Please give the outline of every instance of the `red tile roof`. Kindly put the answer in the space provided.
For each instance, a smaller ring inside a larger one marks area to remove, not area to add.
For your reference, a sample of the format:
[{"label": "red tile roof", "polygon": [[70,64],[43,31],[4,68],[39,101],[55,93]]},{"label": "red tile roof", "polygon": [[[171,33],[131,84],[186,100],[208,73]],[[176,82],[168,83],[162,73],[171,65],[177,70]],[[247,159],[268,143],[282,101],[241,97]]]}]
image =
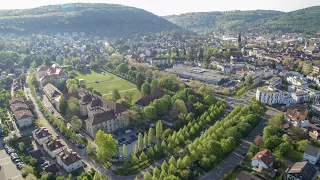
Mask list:
[{"label": "red tile roof", "polygon": [[291,118],[290,119],[295,121],[304,120],[307,118],[308,113],[308,109],[305,107],[297,104],[293,104],[289,106],[285,115],[287,118]]},{"label": "red tile roof", "polygon": [[64,164],[68,166],[82,159],[77,153],[72,151],[72,149],[70,149],[64,148],[58,155],[58,156]]},{"label": "red tile roof", "polygon": [[268,150],[264,150],[259,152],[251,159],[254,160],[260,160],[265,163],[268,167],[273,163],[275,158],[272,153]]}]

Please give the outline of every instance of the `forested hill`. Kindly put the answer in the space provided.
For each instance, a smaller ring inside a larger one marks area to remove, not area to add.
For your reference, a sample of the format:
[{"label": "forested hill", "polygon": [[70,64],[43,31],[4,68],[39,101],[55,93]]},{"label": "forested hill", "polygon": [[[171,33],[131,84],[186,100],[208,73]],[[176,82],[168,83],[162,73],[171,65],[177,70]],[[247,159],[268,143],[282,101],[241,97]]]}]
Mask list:
[{"label": "forested hill", "polygon": [[292,32],[301,33],[314,33],[320,31],[320,6],[315,6],[307,8],[298,10],[286,13],[279,16],[277,16],[267,19],[260,20],[251,24],[248,24],[247,28],[254,30],[258,30],[266,32],[285,32],[294,33]]},{"label": "forested hill", "polygon": [[164,18],[182,27],[194,29],[209,29],[222,28],[228,30],[241,28],[245,24],[255,22],[259,20],[268,18],[280,15],[284,13],[279,11],[265,10],[253,10],[251,11],[235,11],[217,12],[203,12],[187,13],[179,15],[175,15],[165,16]]},{"label": "forested hill", "polygon": [[277,32],[288,33],[296,32],[301,33],[312,33],[320,31],[320,6],[315,6],[286,13],[278,11],[266,10],[240,11],[218,12],[196,13],[189,13],[185,14],[168,16],[164,17],[168,20],[182,27],[194,29],[222,29],[228,31],[266,32],[271,33]]},{"label": "forested hill", "polygon": [[112,36],[120,36],[138,34],[136,33],[142,34],[152,32],[157,32],[169,30],[175,30],[181,28],[160,17],[141,9],[125,6],[113,4],[83,3],[77,3],[75,4],[51,5],[31,9],[17,10],[0,10],[0,33],[18,33],[22,34],[45,33],[81,32],[95,35]]}]

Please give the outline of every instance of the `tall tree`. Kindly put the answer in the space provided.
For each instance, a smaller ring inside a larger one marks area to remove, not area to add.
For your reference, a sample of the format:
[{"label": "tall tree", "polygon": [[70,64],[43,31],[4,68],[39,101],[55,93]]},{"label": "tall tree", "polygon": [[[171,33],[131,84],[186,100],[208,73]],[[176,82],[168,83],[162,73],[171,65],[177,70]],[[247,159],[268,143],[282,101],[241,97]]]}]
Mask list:
[{"label": "tall tree", "polygon": [[122,98],[121,97],[119,90],[116,88],[115,87],[112,91],[112,100],[114,101],[116,101]]},{"label": "tall tree", "polygon": [[115,156],[119,154],[119,148],[117,143],[115,139],[113,138],[111,134],[104,133],[102,130],[98,130],[98,131],[94,140],[94,142],[98,145],[97,152],[97,156],[102,162],[106,162],[113,156]]},{"label": "tall tree", "polygon": [[146,106],[144,109],[144,112],[147,118],[152,119],[154,119],[155,118],[157,114],[156,109],[154,106],[148,105],[150,106]]},{"label": "tall tree", "polygon": [[144,146],[143,142],[143,138],[141,133],[139,133],[138,136],[138,150],[141,151],[143,150],[143,146]]},{"label": "tall tree", "polygon": [[136,76],[137,88],[140,90],[142,86],[143,82],[144,84],[145,78],[141,73],[140,74],[139,72]]},{"label": "tall tree", "polygon": [[149,95],[151,92],[151,87],[149,83],[143,83],[141,88],[141,92],[145,95]]},{"label": "tall tree", "polygon": [[180,113],[187,114],[187,108],[184,102],[185,101],[183,101],[179,99],[177,99],[174,103],[173,108],[174,106],[174,109],[178,110]]},{"label": "tall tree", "polygon": [[163,121],[159,120],[156,125],[156,137],[158,140],[158,142],[161,138],[162,134],[162,122]]},{"label": "tall tree", "polygon": [[126,144],[123,144],[122,151],[122,153],[123,157],[128,158],[127,156],[128,156],[127,148]]},{"label": "tall tree", "polygon": [[71,126],[74,131],[78,131],[82,126],[82,120],[77,117],[78,116],[73,116],[71,119]]},{"label": "tall tree", "polygon": [[61,95],[59,101],[58,107],[58,111],[63,114],[65,114],[67,106],[68,106],[67,102],[64,97],[65,96]]},{"label": "tall tree", "polygon": [[148,138],[149,144],[153,143],[154,141],[154,132],[153,128],[150,127],[148,133]]},{"label": "tall tree", "polygon": [[148,147],[149,143],[148,145],[148,141],[147,132],[144,132],[144,136],[143,140],[145,148],[146,147]]}]

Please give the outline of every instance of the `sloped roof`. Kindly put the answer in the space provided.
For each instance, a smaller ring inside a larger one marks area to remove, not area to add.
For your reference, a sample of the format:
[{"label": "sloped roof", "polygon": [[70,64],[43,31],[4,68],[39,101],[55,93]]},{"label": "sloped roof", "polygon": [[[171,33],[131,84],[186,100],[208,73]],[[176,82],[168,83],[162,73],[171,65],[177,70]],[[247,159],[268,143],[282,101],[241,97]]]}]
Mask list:
[{"label": "sloped roof", "polygon": [[298,162],[294,164],[288,172],[288,174],[290,174],[294,176],[296,176],[303,180],[309,180],[313,179],[313,178],[317,172],[317,171],[314,166],[306,161],[304,162]]},{"label": "sloped roof", "polygon": [[320,148],[310,145],[307,145],[306,149],[305,149],[304,153],[310,155],[314,157],[317,157],[320,152]]},{"label": "sloped roof", "polygon": [[24,118],[33,117],[33,115],[29,110],[26,110],[17,112],[14,113],[17,120],[24,119]]},{"label": "sloped roof", "polygon": [[156,91],[154,92],[149,95],[147,95],[138,100],[135,104],[138,105],[143,106],[147,106],[153,101],[156,99],[158,99],[164,96],[164,92],[160,91]]},{"label": "sloped roof", "polygon": [[64,148],[59,154],[58,152],[58,156],[64,164],[68,166],[82,159],[78,154],[71,149]]},{"label": "sloped roof", "polygon": [[269,166],[273,163],[275,158],[272,153],[268,150],[264,150],[259,152],[251,159],[254,160],[260,160],[265,163],[268,167]]},{"label": "sloped roof", "polygon": [[23,98],[14,98],[12,99],[8,102],[12,105],[13,104],[20,103],[24,103],[25,102]]},{"label": "sloped roof", "polygon": [[14,103],[16,104],[12,104],[10,107],[13,112],[23,110],[28,110],[29,109],[27,105],[24,103]]},{"label": "sloped roof", "polygon": [[95,115],[91,117],[87,120],[89,124],[95,125],[100,124],[100,123],[108,121],[116,118],[116,116],[113,110],[109,110],[107,111],[101,110],[101,111],[95,114]]}]

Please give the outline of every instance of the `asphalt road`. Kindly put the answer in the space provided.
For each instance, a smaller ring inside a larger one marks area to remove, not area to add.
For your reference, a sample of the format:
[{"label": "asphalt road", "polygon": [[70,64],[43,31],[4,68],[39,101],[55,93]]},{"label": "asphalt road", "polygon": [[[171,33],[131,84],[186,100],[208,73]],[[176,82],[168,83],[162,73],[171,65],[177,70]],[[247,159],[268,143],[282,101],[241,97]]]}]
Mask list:
[{"label": "asphalt road", "polygon": [[[96,162],[91,159],[88,155],[85,148],[81,149],[78,148],[71,143],[57,130],[52,126],[39,109],[38,105],[37,105],[35,100],[31,93],[30,89],[29,88],[25,88],[25,92],[30,96],[30,98],[34,103],[35,107],[35,111],[37,114],[39,119],[43,120],[43,126],[45,126],[53,136],[55,136],[59,135],[60,137],[61,142],[66,145],[66,146],[79,154],[82,158],[83,162],[84,162],[88,165],[88,169],[92,168],[96,170],[100,173],[104,175],[109,179],[116,180],[132,180],[136,177],[134,175],[130,176],[120,176],[113,173],[111,169],[107,169],[101,166]],[[48,102],[45,103],[48,104]]]},{"label": "asphalt road", "polygon": [[222,176],[243,162],[246,156],[248,149],[253,142],[255,137],[262,134],[263,132],[264,127],[264,123],[266,123],[268,118],[274,116],[280,112],[273,109],[268,109],[265,116],[253,130],[238,146],[235,150],[214,168],[206,174],[199,179],[202,180],[217,180],[221,179]]}]

